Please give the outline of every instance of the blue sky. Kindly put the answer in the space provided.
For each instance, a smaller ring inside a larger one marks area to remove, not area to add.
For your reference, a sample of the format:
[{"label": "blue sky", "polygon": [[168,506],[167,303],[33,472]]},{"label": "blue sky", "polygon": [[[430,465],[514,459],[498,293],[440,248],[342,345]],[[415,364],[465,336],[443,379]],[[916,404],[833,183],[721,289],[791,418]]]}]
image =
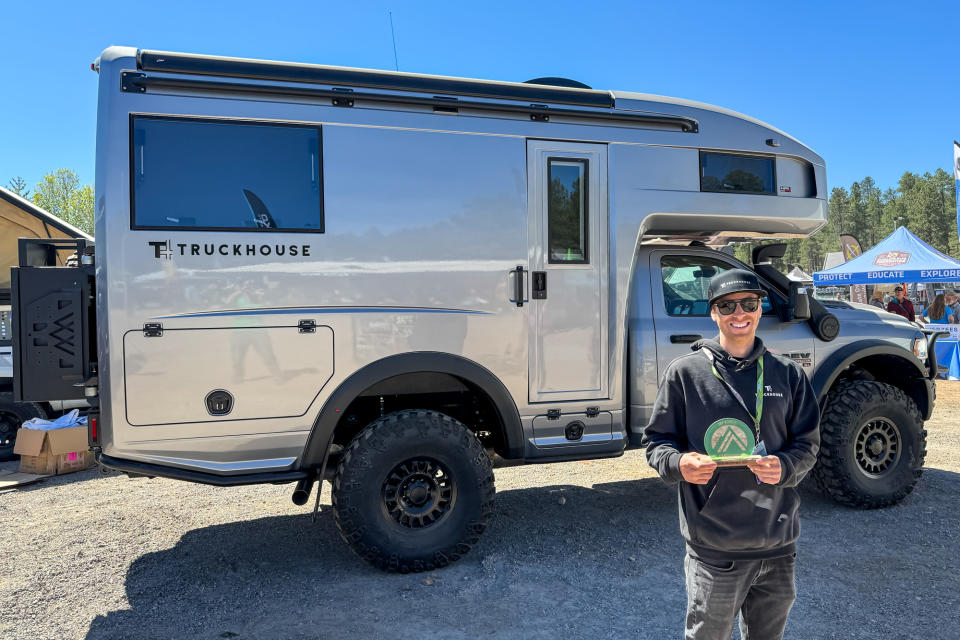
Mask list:
[{"label": "blue sky", "polygon": [[632,90],[687,98],[723,106],[763,120],[798,138],[826,158],[829,187],[845,186],[870,174],[882,188],[893,187],[904,170],[921,172],[952,167],[952,141],[960,138],[960,73],[955,69],[960,5],[955,2],[660,2],[396,2],[346,3],[324,2],[202,2],[122,3],[106,0],[95,2],[4,3],[0,55],[4,68],[0,105],[0,185],[21,175],[31,188],[46,172],[63,167],[77,171],[84,183],[93,183],[97,78],[88,65],[109,45],[373,68],[392,69],[395,63],[388,14],[392,10],[400,71],[515,81],[549,75],[572,77],[596,88]]}]

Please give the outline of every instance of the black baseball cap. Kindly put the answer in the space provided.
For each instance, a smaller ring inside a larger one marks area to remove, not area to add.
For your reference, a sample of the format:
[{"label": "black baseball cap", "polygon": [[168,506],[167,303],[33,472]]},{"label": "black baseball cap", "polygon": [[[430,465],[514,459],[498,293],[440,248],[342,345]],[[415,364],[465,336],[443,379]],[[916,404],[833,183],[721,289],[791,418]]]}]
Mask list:
[{"label": "black baseball cap", "polygon": [[902,286],[898,285],[896,286],[895,286],[893,290],[896,291],[903,291],[904,289]]},{"label": "black baseball cap", "polygon": [[721,273],[712,279],[708,288],[708,296],[710,306],[719,298],[734,293],[752,293],[762,298],[766,296],[766,292],[761,287],[755,274],[749,271],[741,269],[731,269]]}]

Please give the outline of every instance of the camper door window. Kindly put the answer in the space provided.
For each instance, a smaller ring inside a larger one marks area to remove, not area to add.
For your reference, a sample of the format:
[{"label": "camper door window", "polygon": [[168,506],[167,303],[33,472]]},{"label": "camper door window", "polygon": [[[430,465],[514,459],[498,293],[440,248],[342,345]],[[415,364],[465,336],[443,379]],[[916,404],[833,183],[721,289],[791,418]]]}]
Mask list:
[{"label": "camper door window", "polygon": [[548,210],[549,264],[585,264],[589,262],[588,249],[588,194],[587,173],[588,161],[584,159],[572,159],[550,158],[548,162]]},{"label": "camper door window", "polygon": [[131,116],[131,221],[133,229],[236,231],[323,232],[321,142],[320,127],[199,119]]}]

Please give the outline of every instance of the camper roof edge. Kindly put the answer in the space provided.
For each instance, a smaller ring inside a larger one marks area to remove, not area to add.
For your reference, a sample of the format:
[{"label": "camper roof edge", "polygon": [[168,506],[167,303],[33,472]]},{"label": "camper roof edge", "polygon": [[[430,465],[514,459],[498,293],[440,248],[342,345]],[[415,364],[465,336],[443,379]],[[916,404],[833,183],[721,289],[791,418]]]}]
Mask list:
[{"label": "camper roof edge", "polygon": [[428,93],[466,95],[475,97],[542,102],[608,109],[614,108],[615,99],[611,92],[605,91],[511,82],[461,78],[444,76],[332,66],[146,50],[137,50],[138,70],[181,74],[200,75],[371,88]]}]

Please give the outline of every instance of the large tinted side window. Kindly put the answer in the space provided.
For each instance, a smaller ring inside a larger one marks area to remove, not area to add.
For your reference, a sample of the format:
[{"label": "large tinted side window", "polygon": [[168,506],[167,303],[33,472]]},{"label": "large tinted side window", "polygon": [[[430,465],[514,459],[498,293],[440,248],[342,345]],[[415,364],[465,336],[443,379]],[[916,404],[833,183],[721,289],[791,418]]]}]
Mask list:
[{"label": "large tinted side window", "polygon": [[705,152],[700,153],[701,170],[701,191],[736,193],[775,194],[775,166],[773,157],[751,156]]},{"label": "large tinted side window", "polygon": [[321,156],[321,133],[318,127],[137,116],[131,119],[131,160],[132,226],[136,229],[167,229],[323,232]]}]

